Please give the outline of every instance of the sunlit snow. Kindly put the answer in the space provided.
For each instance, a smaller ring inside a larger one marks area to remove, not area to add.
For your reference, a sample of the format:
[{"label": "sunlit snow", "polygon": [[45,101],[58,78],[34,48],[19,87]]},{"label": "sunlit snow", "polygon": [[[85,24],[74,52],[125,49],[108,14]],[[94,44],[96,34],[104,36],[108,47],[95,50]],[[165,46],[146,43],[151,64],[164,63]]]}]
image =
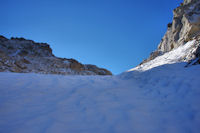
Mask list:
[{"label": "sunlit snow", "polygon": [[199,104],[200,98],[200,84],[199,80],[200,70],[200,65],[193,66],[185,68],[186,63],[177,61],[182,57],[182,53],[187,53],[194,42],[193,41],[175,50],[157,58],[143,65],[143,67],[132,69],[132,71],[123,73],[116,76],[65,76],[55,75],[29,74],[6,73],[4,72],[0,73],[0,133],[199,133],[200,129],[200,108]]},{"label": "sunlit snow", "polygon": [[152,60],[148,62],[138,66],[134,68],[129,70],[130,71],[136,70],[139,71],[145,71],[153,68],[159,66],[166,64],[171,64],[175,63],[182,62],[186,56],[190,54],[194,49],[192,48],[195,44],[195,40],[191,41],[190,41],[184,45],[177,48],[171,51],[166,53],[163,55],[159,56],[153,60]]}]

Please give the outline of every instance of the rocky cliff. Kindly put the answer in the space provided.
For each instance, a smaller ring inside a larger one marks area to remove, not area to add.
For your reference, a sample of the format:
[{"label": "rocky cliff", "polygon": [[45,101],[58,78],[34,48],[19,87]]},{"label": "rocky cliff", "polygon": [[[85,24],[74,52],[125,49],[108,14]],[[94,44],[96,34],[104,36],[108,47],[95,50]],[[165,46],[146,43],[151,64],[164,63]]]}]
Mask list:
[{"label": "rocky cliff", "polygon": [[195,56],[200,54],[198,52],[198,51],[200,36],[200,0],[184,0],[184,1],[180,6],[173,10],[173,21],[167,25],[167,31],[163,38],[158,46],[157,50],[151,53],[150,57],[142,62],[141,64],[142,64],[151,60],[157,57],[158,56],[177,48],[182,45],[186,44],[188,41],[196,39],[194,40],[198,41],[195,43],[198,44],[194,47],[196,47],[196,52],[194,52],[190,55],[194,57],[192,57],[188,58],[188,62],[189,61],[197,57]]},{"label": "rocky cliff", "polygon": [[84,65],[73,59],[59,58],[53,55],[52,50],[48,44],[44,43],[37,43],[31,40],[27,40],[23,38],[14,38],[8,39],[2,36],[0,36],[0,72],[4,72],[9,71],[9,72],[28,73],[34,73],[53,74],[74,75],[112,75],[112,73],[106,69],[100,68],[94,65]]}]

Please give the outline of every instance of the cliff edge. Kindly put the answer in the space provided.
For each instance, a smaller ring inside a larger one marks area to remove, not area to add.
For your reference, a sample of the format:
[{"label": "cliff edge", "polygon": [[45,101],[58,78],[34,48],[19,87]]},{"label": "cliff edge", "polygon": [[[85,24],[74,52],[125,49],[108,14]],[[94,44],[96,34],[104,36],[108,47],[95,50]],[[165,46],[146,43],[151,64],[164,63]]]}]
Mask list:
[{"label": "cliff edge", "polygon": [[199,44],[200,36],[200,1],[198,0],[184,0],[184,1],[180,6],[173,10],[173,21],[167,25],[167,31],[158,46],[157,50],[151,53],[150,57],[142,62],[141,64],[143,64],[154,59],[159,56],[171,51],[179,47],[184,45],[188,42],[192,40],[194,40],[196,41],[196,45],[194,45],[195,49],[187,59],[182,59],[185,61],[187,60],[189,63],[196,58],[199,58],[200,52]]}]

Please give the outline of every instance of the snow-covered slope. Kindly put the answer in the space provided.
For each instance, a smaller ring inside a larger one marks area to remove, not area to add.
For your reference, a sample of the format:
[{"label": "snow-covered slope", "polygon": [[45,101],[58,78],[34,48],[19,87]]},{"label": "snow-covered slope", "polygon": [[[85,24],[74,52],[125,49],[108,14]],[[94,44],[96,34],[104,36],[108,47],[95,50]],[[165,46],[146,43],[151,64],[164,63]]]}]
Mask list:
[{"label": "snow-covered slope", "polygon": [[[142,64],[128,71],[116,76],[72,76],[29,74],[23,74],[0,72],[0,133],[200,133],[200,107],[199,103],[200,99],[200,65],[194,65],[200,63],[200,40],[198,23],[193,25],[187,25],[185,18],[191,18],[195,14],[199,14],[199,4],[198,0],[185,0],[182,6],[176,9],[175,13],[179,16],[173,23],[169,25],[168,30],[164,38],[165,41],[161,42],[159,49],[152,53],[149,59],[145,60]],[[173,39],[179,32],[182,37],[187,37],[192,36],[189,41],[178,43]],[[70,63],[65,59],[57,59],[67,64]],[[14,57],[20,53],[17,51],[12,53]],[[186,13],[190,16],[184,16],[184,11],[191,11]],[[183,19],[181,22],[177,28],[177,22]],[[194,9],[188,10],[194,5]],[[182,34],[182,30],[187,31]],[[173,29],[178,32],[172,32]],[[7,52],[12,51],[12,48]],[[5,54],[0,54],[2,57]]]},{"label": "snow-covered slope", "polygon": [[199,41],[193,40],[191,41],[190,41],[184,45],[177,47],[179,48],[173,49],[173,50],[162,55],[157,57],[154,59],[140,65],[134,68],[129,70],[130,71],[135,71],[133,70],[141,71],[145,71],[153,68],[156,67],[167,64],[171,64],[181,62],[187,62],[191,61],[191,60],[196,58],[195,55],[196,51],[199,46]]},{"label": "snow-covered slope", "polygon": [[200,65],[184,68],[187,63],[178,63],[160,66],[143,72],[134,71],[115,76],[99,77],[101,76],[64,76],[32,74],[0,73],[0,132],[3,133],[64,133],[161,133],[199,133],[200,129],[200,108],[199,104],[200,98],[200,84],[199,80],[200,70]]}]

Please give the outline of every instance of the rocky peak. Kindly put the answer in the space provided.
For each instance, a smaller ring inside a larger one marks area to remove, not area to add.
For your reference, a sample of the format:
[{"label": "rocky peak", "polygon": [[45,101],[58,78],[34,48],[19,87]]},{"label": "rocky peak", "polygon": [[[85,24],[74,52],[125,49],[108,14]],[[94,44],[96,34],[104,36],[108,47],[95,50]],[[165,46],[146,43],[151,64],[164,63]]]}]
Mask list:
[{"label": "rocky peak", "polygon": [[180,6],[173,10],[173,21],[167,25],[167,31],[158,46],[157,50],[151,53],[150,57],[142,62],[143,63],[144,63],[157,57],[158,56],[177,48],[182,45],[186,44],[188,41],[199,38],[200,34],[200,1],[198,0],[184,0],[184,1]]},{"label": "rocky peak", "polygon": [[167,52],[184,44],[188,41],[194,39],[192,38],[198,35],[199,35],[200,27],[200,1],[194,0],[185,0],[183,5],[180,6],[175,9],[174,9],[173,13],[174,15],[172,23],[170,27],[168,27],[167,31],[160,44],[159,45],[158,50],[162,51],[163,52]]},{"label": "rocky peak", "polygon": [[7,41],[8,39],[3,36],[0,35],[0,41]]},{"label": "rocky peak", "polygon": [[14,38],[8,39],[2,36],[0,36],[0,71],[7,71],[25,73],[31,72],[38,73],[50,74],[77,75],[111,75],[113,74],[109,71],[105,69],[99,68],[97,66],[91,65],[84,65],[73,59],[59,58],[53,55],[52,50],[49,44],[45,43],[37,43],[31,40],[29,40],[22,38]]},{"label": "rocky peak", "polygon": [[48,44],[44,43],[35,43],[35,42],[31,40],[27,40],[23,38],[14,38],[8,39],[2,36],[0,39],[1,44],[1,48],[8,54],[11,55],[15,53],[17,55],[15,56],[22,55],[26,55],[26,54],[30,56],[49,57],[53,57],[52,50]]},{"label": "rocky peak", "polygon": [[199,1],[197,0],[184,0],[183,5],[186,5],[192,3]]}]

